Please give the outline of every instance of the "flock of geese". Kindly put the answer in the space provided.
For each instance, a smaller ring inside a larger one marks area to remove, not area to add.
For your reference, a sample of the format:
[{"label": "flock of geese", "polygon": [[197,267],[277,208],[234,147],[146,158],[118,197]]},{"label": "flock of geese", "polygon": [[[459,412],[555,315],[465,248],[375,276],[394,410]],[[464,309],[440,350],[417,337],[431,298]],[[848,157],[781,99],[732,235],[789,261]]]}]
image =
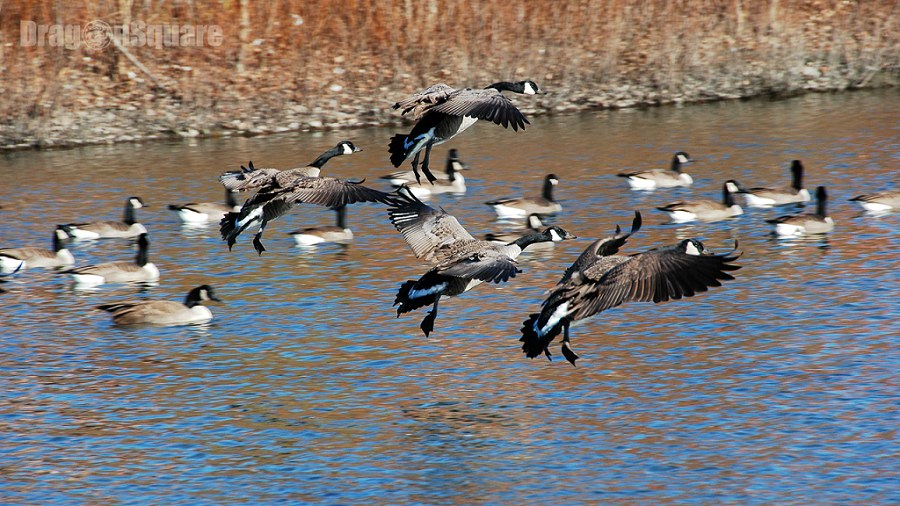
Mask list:
[{"label": "flock of geese", "polygon": [[[429,168],[432,146],[446,142],[482,119],[518,131],[530,123],[503,92],[533,95],[544,93],[533,81],[495,83],[483,89],[455,89],[440,83],[397,102],[393,107],[416,121],[410,132],[395,134],[389,141],[390,161],[397,168],[411,158],[411,170],[382,176],[396,189],[387,192],[365,186],[363,182],[322,176],[322,169],[330,159],[361,151],[350,141],[342,141],[306,166],[291,169],[259,168],[252,163],[218,177],[225,190],[225,203],[195,203],[168,206],[186,224],[219,223],[222,238],[231,250],[245,229],[257,227],[251,243],[260,256],[266,249],[261,240],[267,224],[302,203],[329,207],[336,215],[336,226],[298,229],[290,233],[299,246],[351,242],[354,236],[346,223],[346,206],[367,202],[385,205],[388,218],[416,256],[431,266],[422,276],[402,282],[394,302],[398,315],[431,306],[420,327],[426,337],[434,331],[440,300],[467,292],[482,283],[505,283],[521,272],[516,260],[525,249],[577,238],[560,226],[545,227],[540,219],[563,211],[552,193],[560,181],[553,173],[545,176],[540,196],[487,201],[499,218],[526,221],[525,234],[490,234],[476,239],[450,213],[422,202],[434,194],[466,192],[463,163],[454,149],[449,150],[444,174],[437,176]],[[568,267],[536,312],[526,319],[521,330],[522,351],[531,359],[542,354],[551,358],[550,344],[562,333],[561,353],[573,366],[578,358],[570,344],[570,325],[627,302],[659,302],[693,296],[735,278],[730,273],[739,269],[737,243],[730,253],[714,254],[695,238],[629,255],[618,254],[630,236],[641,229],[643,215],[636,211],[629,233],[617,227],[612,235],[596,240]],[[122,222],[89,222],[58,225],[53,234],[53,249],[30,247],[0,249],[0,270],[6,274],[34,268],[57,268],[83,287],[109,283],[157,282],[161,272],[148,259],[149,238],[146,228],[136,220],[135,211],[145,206],[140,197],[127,198]],[[790,185],[768,188],[745,188],[733,179],[723,183],[722,199],[681,200],[657,207],[674,222],[719,221],[743,214],[735,196],[742,195],[747,206],[768,207],[807,203],[812,198],[803,185],[803,164],[794,160]],[[159,300],[105,304],[98,308],[110,312],[115,323],[171,325],[209,321],[213,314],[202,303],[219,300],[210,285],[193,288],[182,302]],[[133,261],[117,261],[74,267],[75,260],[66,247],[69,240],[92,240],[107,238],[130,238],[136,241],[137,253]],[[790,236],[828,233],[835,223],[826,213],[827,192],[820,185],[815,192],[817,211],[769,219],[777,235]],[[690,186],[694,180],[682,168],[692,160],[686,152],[677,152],[669,169],[619,173],[633,190]],[[900,190],[851,198],[868,211],[880,212],[900,208]],[[244,192],[250,196],[240,204],[234,195]]]}]

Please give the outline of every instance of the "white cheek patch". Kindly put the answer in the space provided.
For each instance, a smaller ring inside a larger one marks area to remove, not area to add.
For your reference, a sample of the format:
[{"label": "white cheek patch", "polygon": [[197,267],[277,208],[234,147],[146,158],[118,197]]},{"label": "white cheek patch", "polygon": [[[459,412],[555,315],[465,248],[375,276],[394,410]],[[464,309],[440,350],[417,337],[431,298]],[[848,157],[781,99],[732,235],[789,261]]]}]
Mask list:
[{"label": "white cheek patch", "polygon": [[143,207],[141,203],[138,199],[130,199],[130,201],[129,201],[131,206],[137,209]]},{"label": "white cheek patch", "polygon": [[728,182],[726,184],[726,188],[729,193],[736,193],[739,191],[737,187],[734,183]]},{"label": "white cheek patch", "polygon": [[678,154],[677,157],[679,163],[688,163],[690,160],[686,156],[682,154]]},{"label": "white cheek patch", "polygon": [[550,231],[551,239],[554,242],[559,242],[563,240],[562,238],[555,229],[551,229]]},{"label": "white cheek patch", "polygon": [[345,155],[349,155],[353,153],[354,152],[350,145],[346,143],[344,143],[343,146],[343,154]]},{"label": "white cheek patch", "polygon": [[552,184],[550,185],[556,185],[560,182],[557,179],[553,178],[552,178],[548,181]]},{"label": "white cheek patch", "polygon": [[686,246],[685,253],[689,255],[699,256],[701,253],[699,249],[697,247],[692,241],[688,241]]},{"label": "white cheek patch", "polygon": [[526,82],[524,88],[524,94],[531,95],[532,95],[536,94],[536,90],[532,87],[530,82]]}]

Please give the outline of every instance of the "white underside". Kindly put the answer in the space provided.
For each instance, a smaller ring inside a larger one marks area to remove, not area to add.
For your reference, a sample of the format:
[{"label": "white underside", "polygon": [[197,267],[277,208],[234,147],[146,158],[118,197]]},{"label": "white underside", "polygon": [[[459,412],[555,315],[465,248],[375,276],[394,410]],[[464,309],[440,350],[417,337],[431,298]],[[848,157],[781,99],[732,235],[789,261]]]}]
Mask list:
[{"label": "white underside", "polygon": [[499,218],[523,218],[527,217],[528,212],[526,210],[500,204],[493,206],[493,208]]},{"label": "white underside", "polygon": [[744,194],[746,205],[753,207],[770,207],[774,206],[775,202],[773,199],[760,197],[751,193]]},{"label": "white underside", "polygon": [[565,317],[568,315],[568,307],[569,303],[565,302],[557,307],[548,319],[547,323],[540,329],[539,335],[544,335],[548,333],[554,327]]},{"label": "white underside", "polygon": [[300,233],[292,235],[297,246],[302,247],[310,247],[325,243],[337,243],[350,242],[353,238],[353,232],[349,229],[343,229],[343,236],[339,238],[334,238],[324,237],[320,235],[312,234],[304,234]]},{"label": "white underside", "polygon": [[667,212],[672,222],[678,223],[682,223],[694,221],[697,219],[697,215],[693,212],[681,211],[670,211],[672,212]]},{"label": "white underside", "polygon": [[115,272],[104,275],[94,274],[71,274],[75,284],[81,286],[95,286],[107,283],[151,282],[159,280],[160,274],[158,268],[152,263],[147,263],[139,271],[129,272]]},{"label": "white underside", "polygon": [[824,222],[812,223],[808,227],[801,224],[791,223],[777,223],[775,229],[775,233],[781,237],[790,237],[801,236],[809,234],[818,234],[830,232],[834,226],[833,218],[826,217]]},{"label": "white underside", "polygon": [[864,210],[872,212],[882,212],[887,211],[893,209],[893,207],[889,205],[877,202],[872,202],[856,201]]},{"label": "white underside", "polygon": [[448,287],[447,283],[441,283],[431,287],[427,289],[417,290],[413,289],[408,292],[408,298],[411,299],[419,298],[441,293]]},{"label": "white underside", "polygon": [[626,180],[632,189],[653,189],[657,187],[655,180],[642,178],[634,176],[626,178]]},{"label": "white underside", "polygon": [[16,259],[10,257],[0,256],[0,272],[7,274],[15,272],[20,269],[26,268],[25,261]]},{"label": "white underside", "polygon": [[190,224],[195,224],[215,222],[221,221],[225,214],[224,212],[216,214],[203,213],[187,209],[180,209],[177,214],[183,223]]}]

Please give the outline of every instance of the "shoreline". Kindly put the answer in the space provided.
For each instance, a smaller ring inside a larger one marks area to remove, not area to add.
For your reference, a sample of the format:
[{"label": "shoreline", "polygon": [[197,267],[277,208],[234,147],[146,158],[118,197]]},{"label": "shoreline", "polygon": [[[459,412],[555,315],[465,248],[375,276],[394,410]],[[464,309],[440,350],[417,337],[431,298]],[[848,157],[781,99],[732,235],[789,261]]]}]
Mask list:
[{"label": "shoreline", "polygon": [[[378,104],[363,102],[345,104],[338,109],[329,111],[322,107],[309,108],[300,103],[287,104],[277,116],[254,115],[248,120],[218,121],[211,125],[202,118],[193,122],[194,111],[177,111],[177,105],[162,108],[162,118],[158,107],[149,114],[126,102],[111,110],[86,109],[79,111],[57,111],[35,130],[39,135],[16,138],[15,125],[0,125],[0,152],[72,148],[135,142],[169,141],[183,139],[250,137],[296,132],[308,132],[409,125],[414,122],[400,115],[386,102]],[[900,83],[900,74],[884,69],[868,86],[850,87],[843,83],[810,82],[805,88],[782,91],[759,90],[755,93],[724,93],[696,88],[692,93],[667,96],[646,87],[625,84],[612,92],[594,94],[574,93],[550,89],[548,95],[539,96],[536,104],[518,99],[517,106],[528,116],[542,116],[560,114],[573,114],[591,111],[690,105],[735,100],[774,99],[778,100],[816,93],[846,93],[897,87]],[[232,111],[255,110],[263,104],[251,104]],[[331,101],[351,101],[347,96]]]}]

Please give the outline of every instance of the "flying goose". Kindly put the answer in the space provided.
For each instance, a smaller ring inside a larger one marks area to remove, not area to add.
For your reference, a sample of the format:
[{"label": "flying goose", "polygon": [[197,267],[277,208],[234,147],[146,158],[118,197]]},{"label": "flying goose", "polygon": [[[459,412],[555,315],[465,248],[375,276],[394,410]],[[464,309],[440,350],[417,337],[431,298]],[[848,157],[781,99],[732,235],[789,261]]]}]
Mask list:
[{"label": "flying goose", "polygon": [[123,221],[119,222],[111,221],[105,221],[65,224],[60,226],[70,238],[86,240],[104,238],[131,238],[136,237],[147,232],[146,228],[135,220],[135,209],[147,207],[139,197],[132,196],[127,199],[125,204]]},{"label": "flying goose", "polygon": [[735,201],[734,194],[739,191],[737,181],[729,180],[723,184],[723,198],[722,202],[705,199],[701,199],[689,201],[679,201],[670,203],[657,209],[669,214],[672,222],[679,223],[691,222],[696,220],[710,222],[718,221],[743,214],[743,210]]},{"label": "flying goose", "polygon": [[421,169],[430,183],[437,178],[429,171],[429,159],[432,146],[445,142],[472,126],[478,119],[487,120],[507,128],[511,126],[515,132],[530,122],[501,91],[532,95],[542,93],[536,83],[527,80],[518,82],[497,82],[483,89],[456,89],[444,84],[436,84],[394,104],[393,109],[400,109],[402,115],[412,112],[417,122],[409,134],[395,134],[389,144],[390,159],[393,166],[398,167],[407,159],[413,157],[412,166],[417,182],[421,182],[418,169],[419,153],[424,147],[425,155]]},{"label": "flying goose", "polygon": [[0,273],[10,274],[24,268],[53,268],[74,265],[74,257],[66,247],[65,242],[69,236],[58,226],[54,231],[52,250],[36,247],[6,248],[0,248]]},{"label": "flying goose", "polygon": [[215,301],[222,302],[216,296],[212,287],[208,285],[202,285],[192,289],[187,295],[183,303],[165,300],[158,300],[118,303],[101,305],[97,308],[112,313],[112,319],[115,324],[124,325],[142,324],[161,325],[177,325],[199,323],[210,320],[213,316],[210,310],[201,304],[205,301]]},{"label": "flying goose", "polygon": [[363,150],[348,140],[340,141],[335,147],[324,152],[315,160],[307,166],[283,170],[272,168],[255,168],[251,160],[247,167],[241,166],[241,170],[224,172],[219,178],[226,189],[233,191],[246,191],[275,186],[286,186],[298,176],[317,177],[325,164],[334,156],[349,155]]},{"label": "flying goose", "polygon": [[900,209],[900,190],[887,190],[880,192],[860,195],[850,199],[850,201],[856,202],[865,210],[871,212],[883,212],[895,209]]},{"label": "flying goose", "polygon": [[778,206],[796,203],[802,203],[810,201],[810,195],[807,189],[803,188],[803,174],[804,168],[802,164],[799,160],[793,160],[791,166],[792,180],[790,186],[778,188],[740,188],[740,192],[744,194],[746,205],[753,207],[767,207]]},{"label": "flying goose", "polygon": [[571,349],[569,331],[571,323],[591,317],[603,311],[628,302],[659,302],[693,296],[710,288],[721,286],[721,281],[735,279],[728,272],[741,268],[730,263],[741,255],[734,250],[726,254],[710,254],[697,239],[685,239],[674,245],[650,250],[626,256],[616,254],[630,236],[641,228],[641,215],[636,211],[631,231],[624,235],[618,226],[614,235],[596,241],[587,248],[567,270],[542,304],[540,312],[529,316],[522,328],[522,349],[530,359],[543,353],[550,359],[549,343],[563,330],[562,353],[573,366],[578,357]]},{"label": "flying goose", "polygon": [[407,192],[400,192],[400,197],[389,210],[391,221],[404,238],[416,257],[427,261],[434,267],[417,280],[408,280],[402,284],[395,300],[398,315],[432,304],[432,309],[419,326],[427,337],[433,329],[438,312],[438,303],[442,296],[449,297],[461,294],[484,282],[505,282],[520,272],[515,260],[525,248],[534,243],[546,241],[559,241],[576,237],[559,227],[549,227],[545,231],[532,233],[507,244],[498,244],[476,239],[466,231],[452,215],[426,205]]},{"label": "flying goose", "polygon": [[[260,256],[265,249],[260,239],[268,222],[286,213],[297,203],[308,203],[335,208],[358,202],[379,202],[388,204],[392,203],[391,195],[362,185],[362,181],[358,182],[315,175],[305,175],[299,172],[281,171],[266,177],[266,184],[259,184],[257,193],[246,201],[239,212],[230,212],[220,221],[220,230],[223,240],[227,241],[230,251],[240,233],[256,222],[260,224],[253,240],[254,248]],[[248,169],[244,169],[248,181],[256,181],[260,179],[253,175],[255,171],[252,166]],[[227,188],[229,184],[223,178]]]},{"label": "flying goose", "polygon": [[[445,172],[447,178],[438,178],[430,184],[415,182],[413,171],[401,172],[397,172],[381,177],[384,179],[388,179],[396,186],[407,186],[412,193],[418,198],[429,198],[431,195],[449,193],[464,194],[467,189],[463,175],[459,172],[468,168],[458,159],[456,148],[449,151]],[[408,175],[411,179],[404,179]]]},{"label": "flying goose", "polygon": [[336,226],[311,227],[297,230],[290,232],[298,246],[305,247],[313,246],[325,243],[336,243],[345,244],[353,241],[353,234],[346,224],[346,206],[340,206],[334,209],[336,216]]},{"label": "flying goose", "polygon": [[116,261],[84,266],[68,270],[63,272],[71,275],[76,285],[93,286],[108,283],[153,282],[158,280],[160,273],[156,266],[148,261],[148,252],[149,242],[146,233],[139,235],[137,241],[138,251],[134,262],[126,261]]},{"label": "flying goose", "polygon": [[176,211],[179,217],[184,224],[193,224],[218,223],[229,212],[239,211],[241,206],[236,200],[234,196],[234,191],[227,189],[225,191],[225,203],[208,202],[177,205],[172,204],[168,205],[168,209]]},{"label": "flying goose", "polygon": [[692,161],[689,155],[686,152],[680,151],[673,156],[670,169],[668,170],[655,169],[651,170],[635,171],[617,174],[617,176],[625,178],[632,189],[649,189],[670,187],[689,186],[693,183],[693,179],[689,174],[682,172],[682,165]]},{"label": "flying goose", "polygon": [[558,185],[559,181],[555,174],[547,174],[544,179],[543,187],[541,196],[535,197],[507,198],[497,199],[484,203],[492,207],[499,218],[503,219],[514,218],[524,218],[531,214],[554,214],[562,210],[562,206],[554,200],[553,193],[554,186]]},{"label": "flying goose", "polygon": [[824,186],[819,186],[816,190],[817,208],[815,213],[809,213],[783,216],[773,219],[766,220],[766,222],[775,225],[775,234],[782,237],[799,236],[810,234],[822,234],[830,232],[834,229],[834,222],[832,218],[826,215],[827,194]]}]

